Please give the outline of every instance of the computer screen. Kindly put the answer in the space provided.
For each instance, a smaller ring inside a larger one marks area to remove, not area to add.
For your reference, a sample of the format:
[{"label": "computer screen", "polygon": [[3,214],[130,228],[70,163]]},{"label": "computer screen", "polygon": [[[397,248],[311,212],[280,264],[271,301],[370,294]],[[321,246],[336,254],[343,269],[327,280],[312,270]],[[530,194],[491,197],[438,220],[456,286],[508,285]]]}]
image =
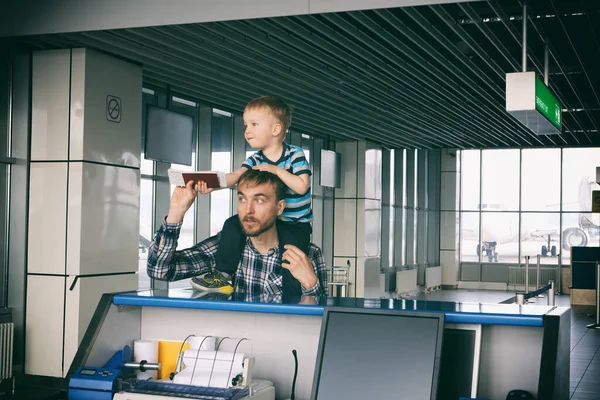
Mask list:
[{"label": "computer screen", "polygon": [[194,122],[191,116],[175,112],[150,105],[148,105],[146,116],[145,153],[145,158],[158,161],[186,165],[191,165],[193,148],[192,149],[194,126]]},{"label": "computer screen", "polygon": [[443,345],[440,368],[437,400],[456,400],[460,398],[477,398],[477,392],[481,346],[481,325],[459,324],[461,325],[446,324],[444,330]]},{"label": "computer screen", "polygon": [[437,386],[445,320],[443,313],[425,313],[413,311],[378,310],[329,307],[324,312],[311,400],[341,399],[403,399],[436,400]]}]

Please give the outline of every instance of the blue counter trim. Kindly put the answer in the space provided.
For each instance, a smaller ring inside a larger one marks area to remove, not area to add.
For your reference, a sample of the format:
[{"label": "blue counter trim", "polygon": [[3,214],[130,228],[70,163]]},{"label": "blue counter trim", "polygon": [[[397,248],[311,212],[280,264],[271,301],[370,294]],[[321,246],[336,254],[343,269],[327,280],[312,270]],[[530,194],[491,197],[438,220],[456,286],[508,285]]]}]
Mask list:
[{"label": "blue counter trim", "polygon": [[517,315],[495,314],[475,314],[451,312],[445,312],[447,323],[475,324],[490,325],[528,326],[540,327],[543,326],[543,316],[529,315]]},{"label": "blue counter trim", "polygon": [[125,295],[115,295],[112,302],[116,305],[139,306],[192,309],[198,309],[245,312],[267,313],[323,316],[324,306],[308,306],[288,304],[268,303],[262,303],[223,301],[192,299],[162,298]]},{"label": "blue counter trim", "polygon": [[[159,297],[119,294],[113,297],[113,304],[117,305],[193,309],[264,313],[321,316],[324,310],[324,305],[304,305],[269,303],[224,301],[178,298]],[[524,326],[543,327],[543,315],[502,314],[482,313],[443,311],[446,316],[446,323],[494,325]],[[425,311],[436,312],[430,309]]]}]

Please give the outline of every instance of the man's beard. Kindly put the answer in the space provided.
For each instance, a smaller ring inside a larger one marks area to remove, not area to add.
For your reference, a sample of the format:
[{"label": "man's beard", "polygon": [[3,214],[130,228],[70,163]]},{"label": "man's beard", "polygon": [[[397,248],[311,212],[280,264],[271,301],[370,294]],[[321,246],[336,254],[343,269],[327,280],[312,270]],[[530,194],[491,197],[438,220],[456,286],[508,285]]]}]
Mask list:
[{"label": "man's beard", "polygon": [[276,217],[270,219],[263,223],[256,219],[251,217],[246,217],[244,220],[252,221],[259,224],[255,230],[251,231],[246,230],[244,223],[244,221],[241,221],[242,230],[247,237],[256,237],[269,230],[275,225],[276,221]]}]

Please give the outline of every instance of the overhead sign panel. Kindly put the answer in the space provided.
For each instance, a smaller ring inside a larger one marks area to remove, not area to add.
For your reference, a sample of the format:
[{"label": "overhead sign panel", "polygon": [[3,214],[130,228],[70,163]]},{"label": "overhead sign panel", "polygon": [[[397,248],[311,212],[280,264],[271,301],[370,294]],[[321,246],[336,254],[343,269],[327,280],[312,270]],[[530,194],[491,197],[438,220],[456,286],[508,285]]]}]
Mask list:
[{"label": "overhead sign panel", "polygon": [[562,131],[562,107],[556,98],[540,78],[533,72],[522,72],[520,73],[510,73],[506,74],[506,109],[511,115],[536,134],[541,135],[560,134]]}]

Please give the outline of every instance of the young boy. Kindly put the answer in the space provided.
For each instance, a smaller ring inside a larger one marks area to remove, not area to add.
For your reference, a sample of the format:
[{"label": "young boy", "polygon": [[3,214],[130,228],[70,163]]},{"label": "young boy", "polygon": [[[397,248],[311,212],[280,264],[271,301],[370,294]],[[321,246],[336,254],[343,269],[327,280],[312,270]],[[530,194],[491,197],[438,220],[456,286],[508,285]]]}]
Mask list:
[{"label": "young boy", "polygon": [[[285,210],[278,220],[277,225],[281,255],[284,250],[283,246],[291,243],[307,254],[310,242],[312,215],[310,183],[311,170],[303,151],[300,147],[290,145],[284,142],[285,135],[291,123],[291,108],[281,99],[274,96],[265,96],[250,101],[244,111],[245,137],[250,146],[259,150],[252,155],[237,169],[227,175],[227,187],[236,184],[242,174],[248,169],[258,169],[270,172],[278,176],[287,186]],[[234,274],[237,269],[244,243],[244,236],[237,214],[225,221],[221,234],[221,241],[216,256],[216,264],[219,271]],[[288,270],[283,269],[284,287],[290,287],[292,292],[298,292],[300,285],[291,275]],[[202,193],[209,193],[209,189]]]}]

